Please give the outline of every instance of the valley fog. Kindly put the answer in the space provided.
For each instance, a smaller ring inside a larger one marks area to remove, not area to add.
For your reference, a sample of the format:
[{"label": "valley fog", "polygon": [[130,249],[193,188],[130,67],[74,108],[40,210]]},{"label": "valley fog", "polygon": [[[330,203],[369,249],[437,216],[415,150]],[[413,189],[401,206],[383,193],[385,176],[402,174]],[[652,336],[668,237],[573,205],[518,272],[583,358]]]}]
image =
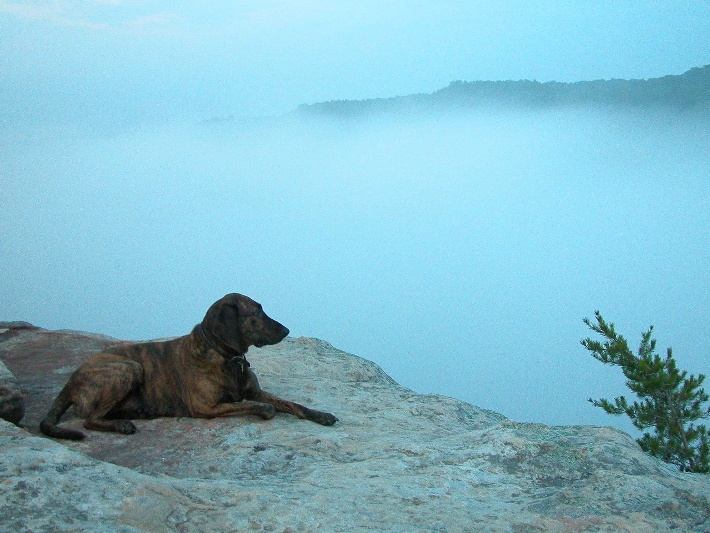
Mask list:
[{"label": "valley fog", "polygon": [[[414,391],[452,396],[519,420],[556,424],[631,425],[592,406],[586,399],[630,395],[620,370],[597,363],[578,342],[591,334],[581,320],[599,310],[635,348],[647,327],[653,323],[660,353],[671,345],[680,367],[695,373],[708,373],[710,306],[710,130],[707,119],[689,116],[570,110],[531,113],[496,110],[453,116],[335,119],[292,116],[261,120],[152,125],[117,131],[82,128],[17,128],[0,133],[2,280],[0,319],[25,320],[44,328],[89,330],[125,339],[147,339],[187,334],[212,302],[228,292],[242,292],[261,302],[268,314],[288,326],[293,336],[313,336],[377,363],[395,380]],[[252,364],[259,373],[258,351],[253,351]]]}]

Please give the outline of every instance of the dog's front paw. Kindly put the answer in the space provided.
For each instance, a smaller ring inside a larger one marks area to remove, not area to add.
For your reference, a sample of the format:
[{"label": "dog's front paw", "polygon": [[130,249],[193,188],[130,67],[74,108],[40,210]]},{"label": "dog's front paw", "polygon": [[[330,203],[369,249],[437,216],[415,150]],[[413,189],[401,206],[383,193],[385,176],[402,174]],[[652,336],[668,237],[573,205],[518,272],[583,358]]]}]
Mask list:
[{"label": "dog's front paw", "polygon": [[265,420],[273,419],[276,414],[276,411],[273,405],[267,404],[261,404],[259,410],[257,414]]},{"label": "dog's front paw", "polygon": [[334,424],[338,421],[337,417],[330,413],[310,410],[308,414],[308,419],[322,425],[326,426],[330,426]]},{"label": "dog's front paw", "polygon": [[116,431],[122,434],[129,435],[134,434],[138,431],[136,427],[130,420],[116,420],[115,423]]}]

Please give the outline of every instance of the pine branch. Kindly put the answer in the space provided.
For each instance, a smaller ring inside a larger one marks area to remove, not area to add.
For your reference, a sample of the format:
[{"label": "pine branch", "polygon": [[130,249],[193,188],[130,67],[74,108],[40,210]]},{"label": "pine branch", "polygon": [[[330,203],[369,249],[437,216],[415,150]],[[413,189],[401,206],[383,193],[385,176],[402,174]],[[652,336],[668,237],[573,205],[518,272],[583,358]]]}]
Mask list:
[{"label": "pine branch", "polygon": [[585,318],[584,323],[603,338],[603,342],[587,338],[580,342],[594,358],[605,364],[619,366],[627,380],[626,385],[640,400],[629,404],[624,396],[616,397],[613,403],[605,399],[588,401],[612,415],[626,414],[638,429],[654,428],[653,434],[644,433],[638,443],[644,451],[678,466],[681,471],[708,473],[710,469],[710,449],[708,432],[705,426],[694,426],[693,421],[710,417],[710,407],[706,410],[702,407],[710,398],[701,386],[706,376],[701,374],[696,377],[678,369],[670,347],[667,351],[665,359],[656,353],[656,340],[652,338],[653,326],[643,333],[636,356],[632,353],[625,338],[617,333],[613,323],[606,323],[600,312],[595,311],[595,322]]}]

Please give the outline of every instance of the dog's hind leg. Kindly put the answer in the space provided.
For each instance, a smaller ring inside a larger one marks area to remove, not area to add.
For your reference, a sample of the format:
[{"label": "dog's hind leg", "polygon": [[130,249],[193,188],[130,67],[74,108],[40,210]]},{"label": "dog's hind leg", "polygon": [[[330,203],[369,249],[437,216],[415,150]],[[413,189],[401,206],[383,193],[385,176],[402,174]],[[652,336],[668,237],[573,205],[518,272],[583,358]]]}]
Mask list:
[{"label": "dog's hind leg", "polygon": [[69,390],[65,387],[56,398],[50,410],[40,424],[40,428],[43,433],[51,437],[78,440],[85,438],[85,434],[79,431],[60,427],[57,425],[61,417],[72,404],[71,394]]},{"label": "dog's hind leg", "polygon": [[133,434],[138,430],[130,420],[114,419],[107,418],[113,409],[122,402],[138,388],[143,378],[143,370],[139,363],[131,360],[119,360],[101,365],[94,366],[84,375],[77,376],[77,380],[82,381],[76,400],[76,404],[80,414],[85,417],[84,428],[101,431],[110,431],[125,434]]}]

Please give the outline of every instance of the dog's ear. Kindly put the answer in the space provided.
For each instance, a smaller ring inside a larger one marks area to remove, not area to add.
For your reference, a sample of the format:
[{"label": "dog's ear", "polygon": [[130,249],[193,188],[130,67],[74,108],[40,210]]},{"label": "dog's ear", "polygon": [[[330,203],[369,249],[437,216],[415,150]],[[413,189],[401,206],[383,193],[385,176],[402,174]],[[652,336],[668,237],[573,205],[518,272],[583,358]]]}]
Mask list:
[{"label": "dog's ear", "polygon": [[246,352],[247,348],[239,323],[240,305],[240,295],[236,294],[229,294],[224,297],[213,304],[208,310],[202,322],[203,329],[210,339],[216,340],[219,346],[223,346],[231,350],[242,354]]}]

